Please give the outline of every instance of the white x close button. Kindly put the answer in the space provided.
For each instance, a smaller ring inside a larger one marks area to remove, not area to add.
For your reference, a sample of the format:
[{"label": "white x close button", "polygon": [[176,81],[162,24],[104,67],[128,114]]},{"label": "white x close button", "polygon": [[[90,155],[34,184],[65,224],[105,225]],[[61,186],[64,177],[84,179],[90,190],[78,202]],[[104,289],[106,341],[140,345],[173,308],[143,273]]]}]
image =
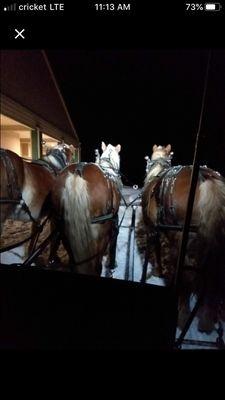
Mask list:
[{"label": "white x close button", "polygon": [[16,39],[20,38],[25,39],[25,36],[23,34],[25,31],[25,29],[19,30],[15,28],[15,33],[17,34],[13,37]]}]

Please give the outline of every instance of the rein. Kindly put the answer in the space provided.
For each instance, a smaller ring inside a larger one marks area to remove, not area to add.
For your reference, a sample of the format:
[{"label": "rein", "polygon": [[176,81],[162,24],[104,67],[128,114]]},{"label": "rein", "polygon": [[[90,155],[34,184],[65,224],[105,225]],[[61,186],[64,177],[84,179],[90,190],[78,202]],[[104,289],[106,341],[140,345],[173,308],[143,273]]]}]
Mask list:
[{"label": "rein", "polygon": [[30,163],[32,164],[41,166],[49,170],[50,173],[54,173],[55,176],[57,176],[59,172],[59,171],[53,164],[49,162],[45,159],[40,159],[38,160],[34,160]]},{"label": "rein", "polygon": [[110,160],[109,158],[104,157],[100,158],[100,160],[99,164],[103,170],[108,168],[101,165],[103,160],[103,162],[107,162],[109,164],[109,168],[111,168],[115,173],[115,174],[119,175],[119,169],[114,167],[114,166]]},{"label": "rein", "polygon": [[163,169],[167,168],[167,169],[171,167],[171,165],[172,157],[170,156],[166,158],[165,157],[161,157],[155,160],[153,160],[147,159],[147,163],[146,170],[147,174],[146,179],[151,169],[157,164],[159,164]]},{"label": "rein", "polygon": [[49,215],[43,222],[42,224],[38,225],[37,224],[36,231],[32,233],[29,237],[21,241],[11,245],[4,247],[0,249],[0,253],[4,252],[9,251],[14,248],[18,247],[25,243],[34,237],[38,233],[40,234],[42,232],[45,225],[49,218]]},{"label": "rein", "polygon": [[19,199],[17,200],[5,198],[0,198],[0,204],[8,204],[13,203],[11,204],[16,204],[27,213],[31,221],[36,224],[37,222],[33,217],[31,213],[29,208],[25,202],[22,198],[22,195],[20,201]]}]

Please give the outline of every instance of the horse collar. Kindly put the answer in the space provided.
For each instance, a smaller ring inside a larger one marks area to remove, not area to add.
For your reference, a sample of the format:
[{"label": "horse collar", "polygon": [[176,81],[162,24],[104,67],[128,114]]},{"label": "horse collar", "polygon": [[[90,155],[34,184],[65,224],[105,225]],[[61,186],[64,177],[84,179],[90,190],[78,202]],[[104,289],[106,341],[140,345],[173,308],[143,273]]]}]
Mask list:
[{"label": "horse collar", "polygon": [[155,166],[156,164],[160,164],[163,168],[170,168],[171,166],[171,158],[168,157],[168,158],[161,157],[155,160],[149,160],[147,163],[147,171],[149,172],[151,168]]},{"label": "horse collar", "polygon": [[66,159],[65,154],[58,149],[55,149],[52,154],[52,156],[56,158],[56,159],[62,167],[62,168],[66,166],[67,165],[66,163]]}]

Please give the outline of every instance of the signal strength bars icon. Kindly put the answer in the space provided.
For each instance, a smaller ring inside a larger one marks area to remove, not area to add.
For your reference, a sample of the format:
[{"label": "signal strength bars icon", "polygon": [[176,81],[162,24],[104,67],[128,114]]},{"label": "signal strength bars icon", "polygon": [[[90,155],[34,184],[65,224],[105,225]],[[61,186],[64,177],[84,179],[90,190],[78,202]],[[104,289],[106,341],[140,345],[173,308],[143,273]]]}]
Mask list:
[{"label": "signal strength bars icon", "polygon": [[16,11],[16,3],[14,3],[10,5],[4,7],[4,11]]}]

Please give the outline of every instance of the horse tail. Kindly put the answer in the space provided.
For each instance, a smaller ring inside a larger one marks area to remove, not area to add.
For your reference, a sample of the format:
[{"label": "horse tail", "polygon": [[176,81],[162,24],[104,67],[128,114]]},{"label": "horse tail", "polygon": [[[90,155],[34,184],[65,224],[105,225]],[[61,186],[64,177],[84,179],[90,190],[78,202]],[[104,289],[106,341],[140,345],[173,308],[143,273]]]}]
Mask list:
[{"label": "horse tail", "polygon": [[202,237],[211,245],[221,246],[221,240],[224,241],[225,239],[225,181],[222,179],[213,178],[209,178],[202,182],[199,187],[200,195],[199,201],[200,221],[199,232]]},{"label": "horse tail", "polygon": [[69,173],[66,179],[62,197],[62,203],[64,211],[64,217],[65,231],[68,238],[75,263],[81,262],[81,267],[84,266],[82,262],[94,255],[92,232],[91,228],[90,205],[87,183],[83,178],[78,175]]}]

